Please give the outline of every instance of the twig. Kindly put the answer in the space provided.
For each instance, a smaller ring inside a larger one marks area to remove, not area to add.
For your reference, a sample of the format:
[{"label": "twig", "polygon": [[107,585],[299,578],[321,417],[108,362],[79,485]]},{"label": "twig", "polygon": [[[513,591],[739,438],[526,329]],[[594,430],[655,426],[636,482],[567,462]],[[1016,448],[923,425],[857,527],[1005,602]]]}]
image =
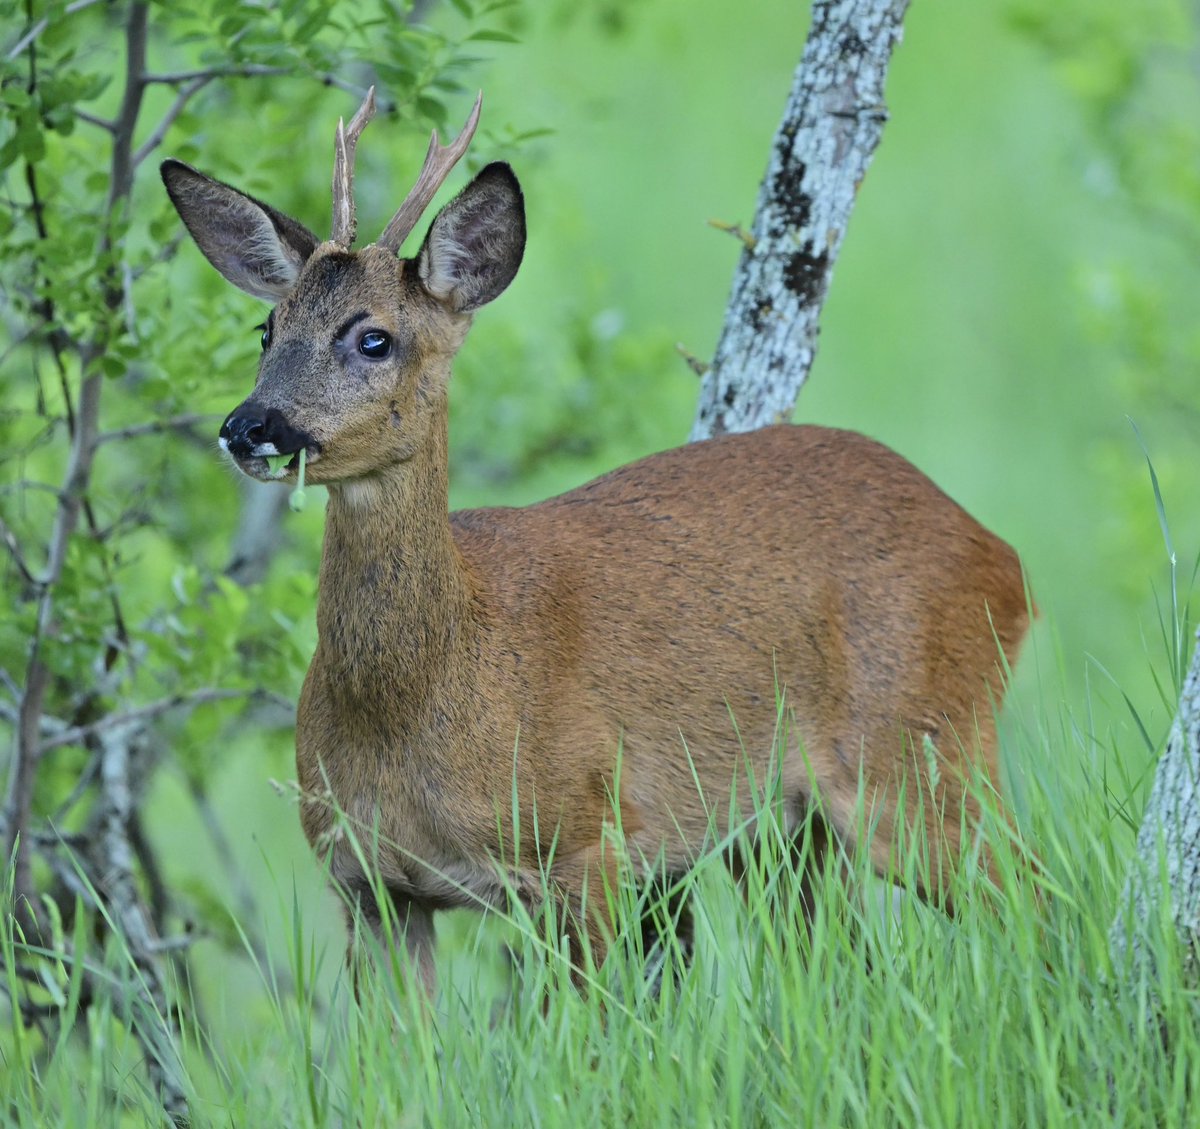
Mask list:
[{"label": "twig", "polygon": [[69,813],[79,801],[87,790],[95,784],[99,775],[99,759],[98,755],[93,755],[89,760],[83,771],[79,776],[67,797],[58,805],[51,819],[52,825],[57,825],[64,821]]},{"label": "twig", "polygon": [[696,376],[702,377],[711,369],[711,364],[702,360],[696,356],[681,343],[677,343],[675,347],[677,353]]},{"label": "twig", "polygon": [[76,108],[75,115],[78,119],[88,124],[101,129],[109,133],[114,133],[116,128],[115,123],[110,120],[99,117],[88,112]]},{"label": "twig", "polygon": [[2,517],[0,517],[0,538],[4,543],[15,565],[27,583],[33,586],[37,586],[37,580],[25,560],[19,544],[15,536]]},{"label": "twig", "polygon": [[216,77],[215,74],[202,74],[182,86],[172,104],[146,141],[136,151],[132,157],[132,164],[135,169],[160,145],[167,131],[186,107],[191,98]]},{"label": "twig", "polygon": [[162,244],[151,258],[132,271],[132,280],[136,283],[150,270],[175,256],[184,239],[184,233],[181,231],[174,234]]},{"label": "twig", "polygon": [[280,700],[279,696],[262,690],[241,690],[207,688],[184,694],[178,694],[117,714],[111,713],[92,723],[67,728],[42,741],[38,750],[40,755],[65,745],[80,744],[89,739],[104,735],[111,731],[145,723],[173,710],[238,699],[257,699]]},{"label": "twig", "polygon": [[[41,727],[47,733],[51,734],[62,732],[66,727],[62,721],[43,713],[41,720]],[[5,703],[0,703],[0,719],[14,725],[19,722],[19,708]],[[5,686],[13,695],[15,701],[20,699],[20,688],[15,685],[9,675],[4,674]]]},{"label": "twig", "polygon": [[734,236],[739,240],[745,249],[753,251],[757,242],[754,236],[737,223],[731,223],[715,219],[709,219],[708,224],[715,229]]},{"label": "twig", "polygon": [[243,64],[245,65],[204,68],[168,73],[147,73],[142,76],[147,85],[156,84],[178,86],[200,81],[206,83],[218,78],[237,77],[268,77],[279,76],[291,73],[290,68],[263,64]]},{"label": "twig", "polygon": [[107,443],[172,431],[185,430],[201,424],[212,423],[221,418],[218,413],[187,413],[161,420],[127,426],[98,434],[94,442],[97,447]]},{"label": "twig", "polygon": [[[11,62],[34,43],[50,24],[48,18],[42,18],[29,29],[5,55],[6,62]],[[72,0],[64,9],[64,14],[74,14],[103,0]]]},{"label": "twig", "polygon": [[[293,76],[297,72],[294,67],[260,64],[243,64],[229,66],[205,68],[174,72],[146,73],[142,80],[148,84],[180,85],[202,79],[206,82],[220,78]],[[367,88],[350,82],[331,72],[313,72],[312,77],[326,86],[336,88],[355,95],[361,99],[365,95]],[[383,109],[389,111],[394,107],[384,104]]]}]

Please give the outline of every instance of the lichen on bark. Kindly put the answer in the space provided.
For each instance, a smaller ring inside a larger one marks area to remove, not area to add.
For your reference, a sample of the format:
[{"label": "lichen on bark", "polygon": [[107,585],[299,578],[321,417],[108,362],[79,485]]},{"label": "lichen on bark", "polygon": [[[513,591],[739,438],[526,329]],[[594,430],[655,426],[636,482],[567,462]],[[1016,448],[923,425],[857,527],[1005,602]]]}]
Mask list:
[{"label": "lichen on bark", "polygon": [[893,48],[899,40],[908,0],[818,0],[813,7],[812,23],[758,196],[752,235],[736,271],[724,325],[713,362],[704,377],[691,439],[752,429],[789,417],[816,353],[819,316],[858,189],[880,139],[886,116],[883,97],[884,83]]},{"label": "lichen on bark", "polygon": [[1136,852],[1110,935],[1110,949],[1114,966],[1126,983],[1156,980],[1154,933],[1158,921],[1168,921],[1182,948],[1185,977],[1194,985],[1200,980],[1200,646],[1192,657],[1167,745],[1157,765],[1151,793],[1137,839]]}]

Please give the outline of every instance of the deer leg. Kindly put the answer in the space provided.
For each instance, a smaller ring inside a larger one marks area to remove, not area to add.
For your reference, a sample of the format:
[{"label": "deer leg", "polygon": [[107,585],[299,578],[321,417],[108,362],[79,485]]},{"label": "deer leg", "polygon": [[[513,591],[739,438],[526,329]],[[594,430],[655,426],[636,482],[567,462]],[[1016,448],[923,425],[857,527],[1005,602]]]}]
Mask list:
[{"label": "deer leg", "polygon": [[592,965],[597,968],[605,961],[614,929],[613,912],[620,869],[615,850],[601,843],[558,860],[550,870],[551,885],[558,893],[556,908],[560,916],[557,922],[559,933],[567,937],[572,967],[572,979],[578,989],[586,988],[585,970],[589,951]]},{"label": "deer leg", "polygon": [[[694,946],[694,922],[688,894],[678,888],[686,875],[656,869],[643,883],[642,911],[640,919],[641,953],[646,961],[646,980],[655,982],[655,994],[660,993],[663,975],[673,975],[677,988],[683,973],[692,958]],[[677,947],[680,960],[672,959],[672,947]]]}]

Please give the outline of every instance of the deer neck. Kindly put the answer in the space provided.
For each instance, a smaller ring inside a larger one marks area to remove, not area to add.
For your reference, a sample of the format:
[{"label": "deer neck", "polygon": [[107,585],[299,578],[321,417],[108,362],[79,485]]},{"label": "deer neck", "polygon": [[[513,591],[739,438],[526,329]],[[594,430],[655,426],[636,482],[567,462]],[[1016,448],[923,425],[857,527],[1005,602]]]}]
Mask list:
[{"label": "deer neck", "polygon": [[427,696],[471,638],[471,586],[449,524],[445,419],[435,425],[433,438],[410,459],[365,480],[330,485],[317,608],[318,655],[340,693],[384,696],[383,701]]}]

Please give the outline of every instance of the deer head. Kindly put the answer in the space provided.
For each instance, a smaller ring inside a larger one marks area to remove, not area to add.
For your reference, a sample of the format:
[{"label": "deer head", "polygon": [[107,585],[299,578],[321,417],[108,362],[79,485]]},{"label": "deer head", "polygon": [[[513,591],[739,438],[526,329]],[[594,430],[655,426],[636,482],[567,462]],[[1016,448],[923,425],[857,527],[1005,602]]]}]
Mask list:
[{"label": "deer head", "polygon": [[[263,325],[261,358],[254,392],[223,421],[219,441],[242,472],[261,480],[293,477],[303,448],[311,483],[330,483],[361,479],[412,458],[423,446],[444,410],[451,360],[463,341],[473,311],[496,298],[513,279],[522,260],[526,234],[522,191],[509,165],[489,164],[435,218],[415,259],[399,259],[398,250],[468,145],[479,119],[481,95],[457,140],[443,148],[435,130],[419,180],[375,244],[352,250],[356,226],[353,192],[354,153],[359,136],[374,112],[373,89],[347,128],[340,120],[336,131],[332,237],[323,243],[304,225],[255,198],[173,159],[160,169],[170,198],[203,254],[226,279],[249,294],[276,303]],[[291,455],[287,466],[273,470],[271,460]]]}]

